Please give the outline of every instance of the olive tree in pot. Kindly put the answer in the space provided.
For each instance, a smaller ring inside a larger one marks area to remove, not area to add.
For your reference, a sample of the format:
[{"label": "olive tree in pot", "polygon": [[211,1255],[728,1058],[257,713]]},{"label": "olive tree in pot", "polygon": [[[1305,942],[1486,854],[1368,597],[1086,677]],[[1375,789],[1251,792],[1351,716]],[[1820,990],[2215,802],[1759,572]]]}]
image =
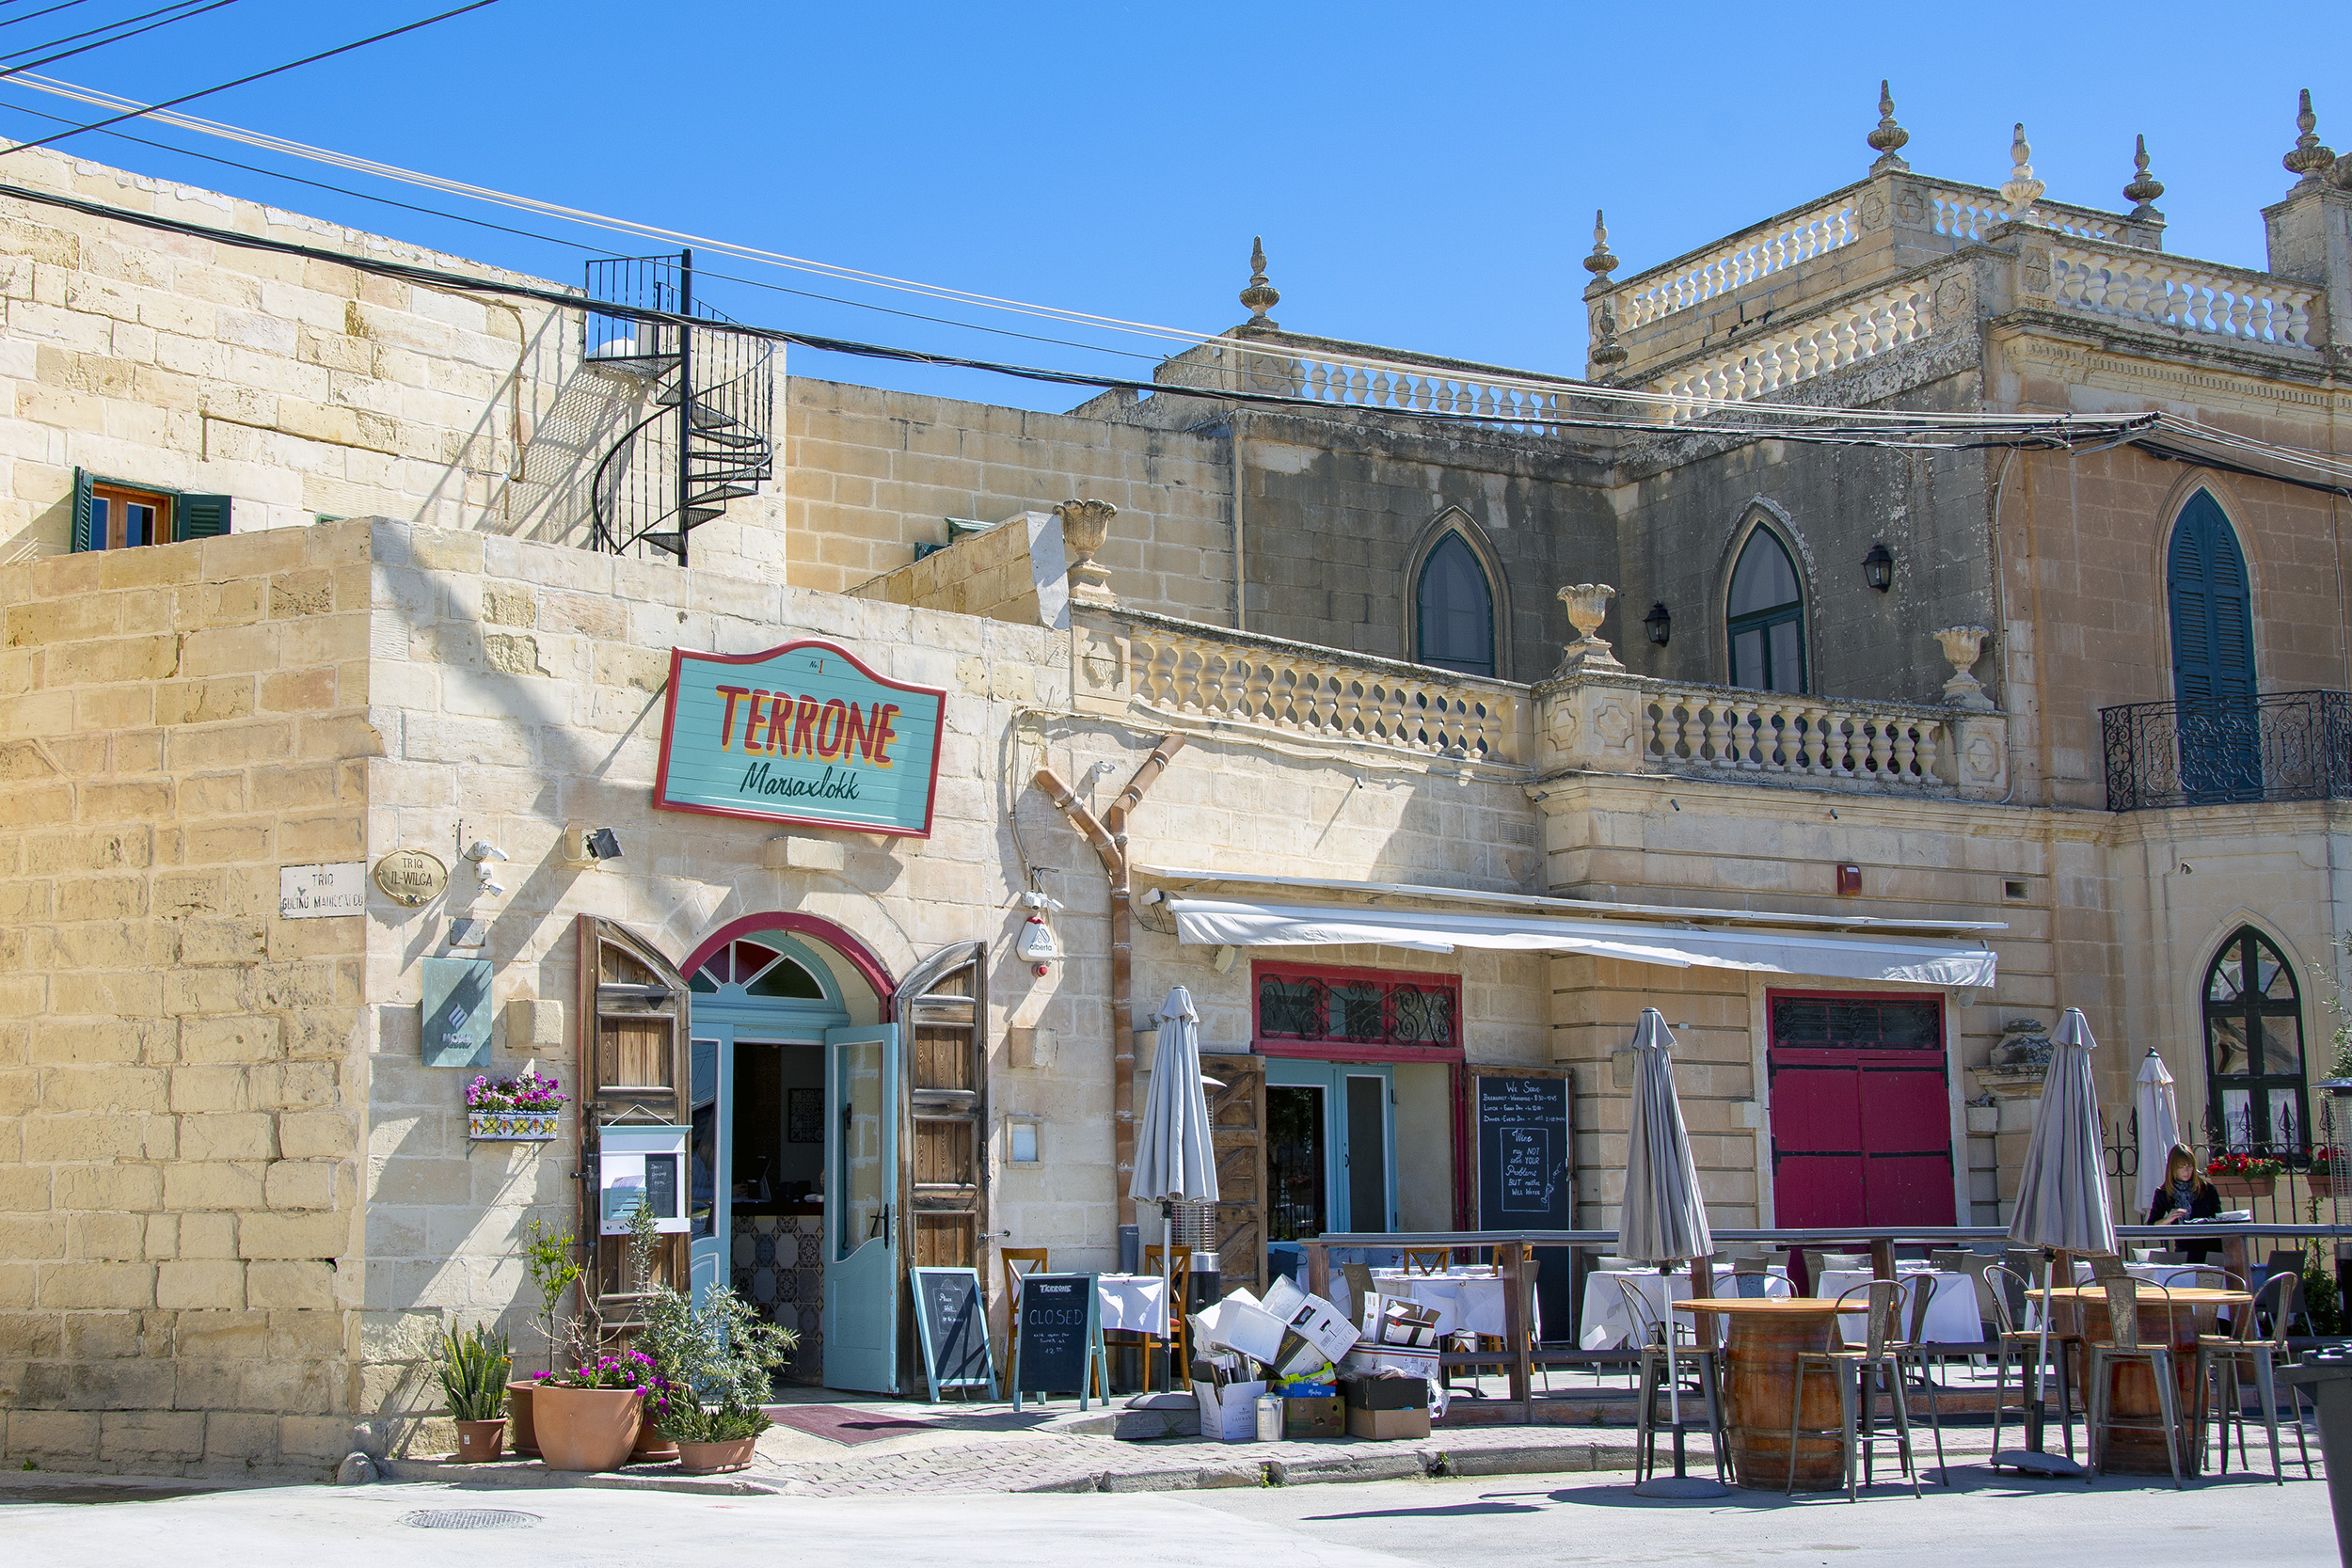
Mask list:
[{"label": "olive tree in pot", "polygon": [[771,1323],[724,1286],[707,1290],[699,1310],[688,1297],[663,1286],[650,1291],[637,1345],[656,1360],[668,1395],[658,1419],[660,1430],[677,1443],[681,1468],[691,1474],[709,1474],[742,1469],[750,1464],[756,1438],[772,1424],[760,1407],[771,1395],[772,1375],[797,1345],[797,1334]]},{"label": "olive tree in pot", "polygon": [[507,1398],[506,1382],[512,1362],[509,1341],[504,1333],[478,1324],[455,1335],[444,1333],[436,1346],[436,1371],[458,1433],[457,1463],[479,1463],[502,1457],[506,1423],[503,1412]]},{"label": "olive tree in pot", "polygon": [[[522,1250],[525,1265],[541,1298],[540,1322],[546,1347],[548,1375],[555,1371],[563,1336],[557,1318],[564,1294],[583,1275],[577,1240],[569,1231],[549,1230],[541,1220],[533,1219],[526,1231]],[[519,1379],[507,1384],[511,1406],[512,1448],[519,1455],[538,1455],[532,1398],[536,1380]]]}]

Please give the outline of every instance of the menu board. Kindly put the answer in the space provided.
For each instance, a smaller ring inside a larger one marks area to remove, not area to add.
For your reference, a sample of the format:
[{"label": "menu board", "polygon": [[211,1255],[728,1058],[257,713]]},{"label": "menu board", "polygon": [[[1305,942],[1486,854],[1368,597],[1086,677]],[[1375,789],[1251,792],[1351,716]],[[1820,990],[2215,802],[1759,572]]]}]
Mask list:
[{"label": "menu board", "polygon": [[986,1304],[979,1274],[971,1268],[915,1267],[910,1270],[917,1329],[930,1400],[937,1403],[942,1388],[986,1386],[990,1400],[996,1399],[996,1384],[988,1336]]},{"label": "menu board", "polygon": [[1519,1230],[1572,1229],[1574,1225],[1569,1083],[1560,1069],[1500,1069],[1477,1071],[1475,1115],[1478,1172],[1478,1228]]},{"label": "menu board", "polygon": [[1024,1276],[1018,1301],[1012,1381],[1016,1411],[1025,1394],[1076,1393],[1084,1409],[1089,1394],[1089,1371],[1103,1356],[1097,1292],[1093,1275],[1032,1274]]}]

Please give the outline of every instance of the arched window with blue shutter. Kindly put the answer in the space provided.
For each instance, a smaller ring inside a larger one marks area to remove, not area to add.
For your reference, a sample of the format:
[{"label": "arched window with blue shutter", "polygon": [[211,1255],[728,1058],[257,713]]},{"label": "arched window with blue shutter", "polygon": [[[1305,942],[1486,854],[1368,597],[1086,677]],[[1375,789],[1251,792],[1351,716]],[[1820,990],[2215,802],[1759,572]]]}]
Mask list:
[{"label": "arched window with blue shutter", "polygon": [[2168,592],[2182,789],[2191,804],[2259,799],[2262,791],[2249,582],[2244,555],[2225,514],[2208,491],[2199,490],[2183,509],[2172,529],[2168,556]]},{"label": "arched window with blue shutter", "polygon": [[1490,582],[1474,551],[1458,532],[1448,531],[1425,558],[1416,586],[1418,661],[1489,678],[1497,673],[1494,595]]}]

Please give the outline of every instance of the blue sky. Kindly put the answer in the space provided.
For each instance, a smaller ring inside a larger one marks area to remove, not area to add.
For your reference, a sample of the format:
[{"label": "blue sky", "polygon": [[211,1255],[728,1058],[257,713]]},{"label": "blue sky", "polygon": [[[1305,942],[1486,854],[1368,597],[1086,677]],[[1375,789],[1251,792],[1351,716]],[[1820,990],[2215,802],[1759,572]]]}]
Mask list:
[{"label": "blue sky", "polygon": [[[1251,235],[1263,234],[1288,328],[1540,370],[1581,372],[1583,269],[1594,208],[1607,207],[1622,277],[1851,181],[1867,170],[1879,78],[1890,75],[1917,170],[1990,185],[2007,177],[2010,122],[2025,120],[2052,198],[2121,208],[2135,132],[2148,135],[2172,251],[2243,265],[2264,263],[2261,206],[2283,196],[2296,88],[2314,89],[2323,141],[2352,150],[2352,7],[2236,11],[2148,4],[2117,13],[2021,13],[1998,8],[1198,4],[801,6],[680,0],[656,7],[591,0],[509,0],[430,31],[189,105],[189,112],[479,183],[910,278],[1211,332],[1237,323]],[[859,301],[846,306],[712,281],[707,293],[738,318],[965,355],[1148,375],[1154,344],[731,263],[726,270]],[[222,11],[46,69],[45,73],[151,100],[194,89],[447,8],[241,0]],[[203,184],[576,283],[583,253],[90,135],[68,144],[103,162]],[[893,367],[794,351],[794,372],[1056,409],[1086,394],[982,375]],[[649,249],[134,124],[140,135],[635,253]],[[20,48],[148,5],[97,0],[0,29],[0,49]],[[878,305],[1118,347],[1141,359],[889,316]],[[81,117],[78,106],[1,81],[0,103]],[[56,128],[9,106],[0,130],[25,138]]]}]

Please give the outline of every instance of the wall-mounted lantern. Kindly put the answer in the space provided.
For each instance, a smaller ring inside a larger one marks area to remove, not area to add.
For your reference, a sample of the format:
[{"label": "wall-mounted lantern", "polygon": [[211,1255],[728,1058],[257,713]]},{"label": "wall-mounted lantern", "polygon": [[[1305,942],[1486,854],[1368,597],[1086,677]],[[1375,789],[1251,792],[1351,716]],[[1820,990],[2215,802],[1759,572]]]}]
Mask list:
[{"label": "wall-mounted lantern", "polygon": [[1883,593],[1888,592],[1891,586],[1894,558],[1883,542],[1875,542],[1862,561],[1866,580],[1869,587]]},{"label": "wall-mounted lantern", "polygon": [[1669,643],[1671,631],[1671,614],[1661,601],[1654,603],[1643,623],[1652,644],[1663,647]]}]

